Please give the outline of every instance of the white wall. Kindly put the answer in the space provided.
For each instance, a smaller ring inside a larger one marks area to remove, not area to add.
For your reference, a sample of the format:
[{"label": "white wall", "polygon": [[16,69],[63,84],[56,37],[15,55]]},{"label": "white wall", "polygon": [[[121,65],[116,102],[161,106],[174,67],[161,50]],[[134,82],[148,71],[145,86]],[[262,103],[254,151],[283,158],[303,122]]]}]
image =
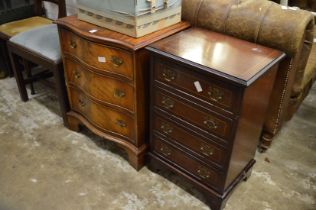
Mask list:
[{"label": "white wall", "polygon": [[[44,5],[46,9],[48,18],[55,19],[57,19],[57,15],[58,13],[57,8],[58,8],[55,4],[48,2],[44,2]],[[66,0],[67,15],[71,15],[77,13],[77,8],[76,3],[77,5],[77,0]]]}]

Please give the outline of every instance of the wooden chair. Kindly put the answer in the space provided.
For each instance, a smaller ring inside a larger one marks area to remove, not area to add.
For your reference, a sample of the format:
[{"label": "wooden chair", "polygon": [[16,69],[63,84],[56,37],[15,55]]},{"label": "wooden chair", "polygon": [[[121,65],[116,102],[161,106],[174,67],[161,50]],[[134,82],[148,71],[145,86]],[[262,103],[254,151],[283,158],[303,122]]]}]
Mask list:
[{"label": "wooden chair", "polygon": [[[26,84],[31,84],[31,92],[34,93],[33,82],[37,81],[40,79],[54,76],[56,91],[58,96],[61,113],[65,123],[65,114],[68,108],[68,101],[64,79],[63,68],[58,32],[56,23],[38,27],[18,34],[10,38],[8,42],[8,48],[12,66],[22,101],[28,101],[28,96],[26,88]],[[46,0],[54,3],[59,4],[59,18],[63,17],[66,13],[65,6],[65,0]],[[38,12],[41,13],[42,7],[42,0],[37,0],[36,4]],[[31,74],[34,67],[45,70],[35,74]],[[27,75],[25,79],[23,75],[23,69]],[[20,64],[19,60],[22,60],[22,65]]]},{"label": "wooden chair", "polygon": [[13,4],[10,2],[14,0],[0,0],[0,79],[3,78],[8,75],[13,76],[9,60],[7,47],[6,46],[6,41],[8,40],[7,36],[10,36],[5,34],[5,32],[8,26],[6,23],[9,23],[17,20],[24,19],[34,16],[34,3],[29,0],[20,0],[18,4],[14,3]]},{"label": "wooden chair", "polygon": [[[34,5],[32,5],[33,11],[28,11],[32,8],[25,8],[28,14],[23,17],[19,17],[22,16],[17,14],[22,12],[16,8],[24,4],[19,5],[15,4],[11,4],[11,0],[6,0],[4,5],[7,9],[12,10],[12,15],[8,15],[1,18],[3,20],[0,26],[0,47],[2,52],[1,55],[4,65],[2,65],[5,71],[12,77],[12,71],[11,66],[9,60],[7,46],[7,41],[13,36],[31,29],[53,23],[50,19],[43,17],[42,1],[34,0]],[[61,3],[61,10],[60,16],[65,16],[66,11],[65,10],[65,4]],[[31,2],[28,0],[24,0],[26,4]],[[12,18],[8,18],[8,16],[12,16]],[[54,2],[59,2],[55,0]],[[20,18],[25,18],[21,20]]]}]

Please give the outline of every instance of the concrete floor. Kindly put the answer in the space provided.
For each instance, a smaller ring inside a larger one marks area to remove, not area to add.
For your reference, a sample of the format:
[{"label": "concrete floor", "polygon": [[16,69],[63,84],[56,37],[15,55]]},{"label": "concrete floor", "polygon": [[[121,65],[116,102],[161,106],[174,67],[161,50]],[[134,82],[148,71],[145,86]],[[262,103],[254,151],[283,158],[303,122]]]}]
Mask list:
[{"label": "concrete floor", "polygon": [[[63,127],[61,120],[57,114],[57,108],[56,98],[51,90],[42,87],[36,86],[39,91],[28,103],[21,103],[14,79],[0,80],[0,210],[128,210],[154,210],[158,209],[205,210],[209,209],[199,198],[198,192],[186,184],[180,179],[167,171],[161,172],[169,178],[168,180],[157,174],[150,171],[145,167],[139,173],[130,167],[121,151],[114,145],[96,137],[87,131],[80,133],[72,132]],[[266,154],[256,154],[257,163],[249,180],[238,187],[228,202],[225,210],[316,210],[316,85],[310,94],[292,120],[286,124],[275,140],[272,148]]]}]

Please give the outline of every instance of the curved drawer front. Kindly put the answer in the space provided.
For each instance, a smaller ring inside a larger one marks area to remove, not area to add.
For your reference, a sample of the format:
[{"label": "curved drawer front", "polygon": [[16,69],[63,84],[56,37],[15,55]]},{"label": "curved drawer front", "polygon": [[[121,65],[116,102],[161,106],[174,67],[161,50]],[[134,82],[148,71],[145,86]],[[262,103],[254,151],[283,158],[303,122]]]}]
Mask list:
[{"label": "curved drawer front", "polygon": [[188,122],[194,124],[204,130],[224,139],[229,140],[232,132],[232,120],[227,118],[221,117],[213,113],[205,112],[198,109],[179,99],[177,99],[169,94],[161,92],[157,88],[155,96],[155,106],[156,106],[178,117],[183,119]]},{"label": "curved drawer front", "polygon": [[91,71],[84,68],[75,62],[74,62],[66,58],[64,64],[65,66],[68,83],[69,84],[79,87],[82,90],[87,94],[98,100],[102,101],[111,105],[117,106],[128,110],[134,112],[135,110],[133,97],[134,95],[134,88],[126,83]]},{"label": "curved drawer front", "polygon": [[61,28],[60,33],[63,40],[62,45],[63,52],[74,56],[81,60],[87,64],[98,69],[98,70],[116,74],[126,77],[132,80],[133,78],[133,68],[132,55],[127,51],[116,48],[111,47],[94,43],[85,39],[81,38],[73,33]]},{"label": "curved drawer front", "polygon": [[126,115],[122,114],[107,107],[96,103],[90,99],[84,94],[68,86],[71,109],[83,115],[89,122],[98,127],[102,129],[106,132],[122,137],[124,137],[129,141],[134,143],[135,136],[135,132],[134,119]]},{"label": "curved drawer front", "polygon": [[200,181],[213,188],[218,189],[220,188],[222,182],[221,178],[221,174],[210,168],[204,165],[199,162],[188,156],[184,153],[177,149],[164,142],[157,137],[154,137],[152,143],[154,152],[164,157],[170,161],[176,164],[176,165],[184,170],[192,176],[193,176]]},{"label": "curved drawer front", "polygon": [[206,102],[227,110],[231,112],[236,113],[238,104],[238,98],[235,96],[239,95],[233,93],[236,92],[236,87],[225,84],[215,81],[205,80],[204,75],[197,75],[184,68],[179,69],[179,66],[176,67],[169,63],[164,63],[164,61],[160,61],[155,63],[156,67],[155,75],[155,79],[159,81],[184,91],[189,94],[199,98]]},{"label": "curved drawer front", "polygon": [[214,144],[209,141],[205,140],[182,128],[174,123],[159,116],[155,115],[153,121],[154,119],[154,130],[166,136],[170,142],[176,142],[187,148],[192,151],[197,155],[204,161],[214,163],[221,168],[224,168],[226,158],[225,153],[226,153],[224,149]]}]

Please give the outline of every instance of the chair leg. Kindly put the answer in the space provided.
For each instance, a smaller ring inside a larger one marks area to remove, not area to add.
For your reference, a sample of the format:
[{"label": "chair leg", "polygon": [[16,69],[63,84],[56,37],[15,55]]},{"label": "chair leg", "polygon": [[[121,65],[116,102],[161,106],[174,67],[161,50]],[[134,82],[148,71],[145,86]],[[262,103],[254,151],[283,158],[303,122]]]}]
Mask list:
[{"label": "chair leg", "polygon": [[[32,78],[32,70],[30,66],[30,62],[25,59],[22,58],[23,65],[26,72],[27,79],[28,78]],[[35,93],[34,87],[34,83],[30,80],[30,84],[31,94],[34,95]]]},{"label": "chair leg", "polygon": [[7,41],[5,40],[0,40],[1,56],[2,58],[1,59],[2,65],[1,63],[2,68],[4,68],[6,75],[7,75],[11,77],[15,76],[13,75],[13,71],[10,63],[9,53],[8,52]]},{"label": "chair leg", "polygon": [[64,65],[60,64],[53,70],[54,76],[54,78],[56,86],[56,90],[58,98],[61,113],[64,123],[64,125],[67,126],[67,118],[66,114],[69,110],[69,105],[67,93],[66,88],[64,75],[63,66]]},{"label": "chair leg", "polygon": [[19,65],[18,62],[18,57],[16,55],[9,51],[10,61],[11,59],[11,65],[13,69],[15,78],[17,83],[21,99],[21,100],[25,102],[28,101],[28,97],[26,88],[22,72],[22,70]]}]

